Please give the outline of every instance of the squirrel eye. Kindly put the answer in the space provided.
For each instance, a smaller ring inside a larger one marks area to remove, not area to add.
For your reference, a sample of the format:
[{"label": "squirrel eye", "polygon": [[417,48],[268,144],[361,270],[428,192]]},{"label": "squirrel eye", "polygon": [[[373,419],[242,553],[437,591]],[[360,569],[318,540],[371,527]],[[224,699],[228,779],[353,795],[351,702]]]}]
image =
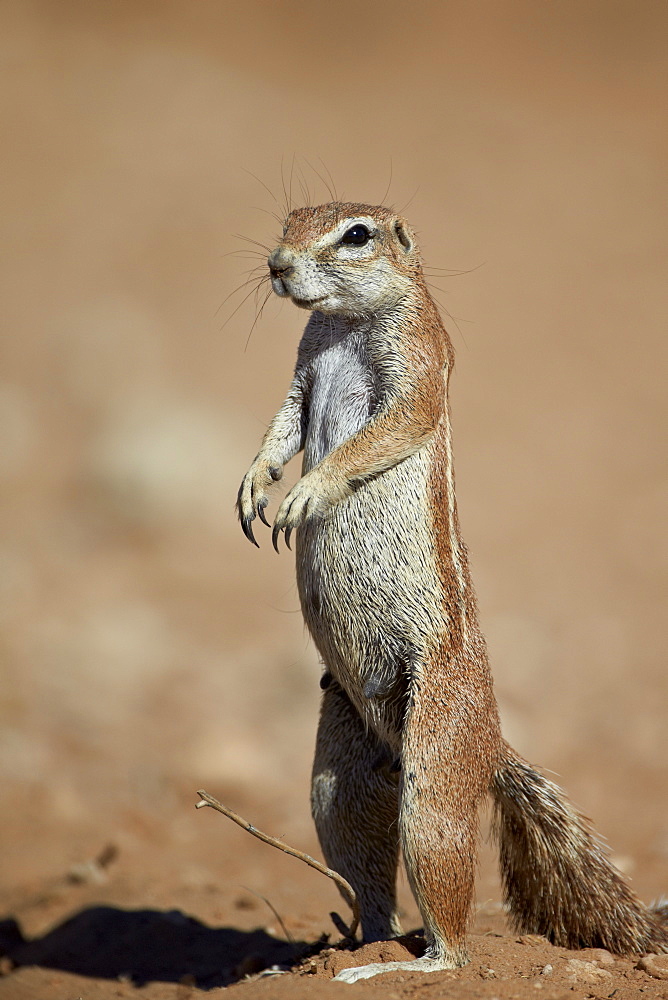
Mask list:
[{"label": "squirrel eye", "polygon": [[342,245],[350,245],[363,246],[370,240],[371,234],[367,228],[363,225],[355,225],[345,232],[340,241]]}]

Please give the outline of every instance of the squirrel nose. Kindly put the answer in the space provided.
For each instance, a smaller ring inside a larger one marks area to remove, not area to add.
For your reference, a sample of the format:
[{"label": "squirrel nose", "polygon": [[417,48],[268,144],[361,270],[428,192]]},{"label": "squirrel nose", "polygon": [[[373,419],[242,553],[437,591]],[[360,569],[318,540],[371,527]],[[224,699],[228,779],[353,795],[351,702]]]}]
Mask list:
[{"label": "squirrel nose", "polygon": [[270,255],[267,262],[270,272],[273,277],[281,278],[289,276],[294,270],[294,266],[292,262],[292,256],[286,248],[282,247],[277,247]]}]

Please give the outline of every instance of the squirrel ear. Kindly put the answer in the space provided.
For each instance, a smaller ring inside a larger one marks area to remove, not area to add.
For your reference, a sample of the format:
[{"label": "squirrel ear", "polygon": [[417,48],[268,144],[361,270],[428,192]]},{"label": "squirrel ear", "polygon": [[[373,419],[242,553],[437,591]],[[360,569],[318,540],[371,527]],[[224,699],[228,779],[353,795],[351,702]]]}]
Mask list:
[{"label": "squirrel ear", "polygon": [[403,248],[405,253],[409,253],[413,249],[414,243],[407,226],[402,219],[397,219],[394,224],[394,231],[397,238]]}]

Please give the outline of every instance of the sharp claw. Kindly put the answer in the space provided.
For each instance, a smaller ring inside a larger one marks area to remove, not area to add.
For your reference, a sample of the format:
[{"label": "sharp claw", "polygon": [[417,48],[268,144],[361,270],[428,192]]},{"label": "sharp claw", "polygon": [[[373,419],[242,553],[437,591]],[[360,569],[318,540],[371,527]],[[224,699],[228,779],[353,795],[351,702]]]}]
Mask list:
[{"label": "sharp claw", "polygon": [[253,517],[242,518],[241,522],[241,526],[244,533],[248,540],[252,542],[255,546],[259,548],[259,545],[256,540],[254,536],[251,523],[254,518],[254,514]]},{"label": "sharp claw", "polygon": [[278,541],[281,529],[275,525],[272,532],[272,543],[274,548],[277,553],[279,553]]},{"label": "sharp claw", "polygon": [[257,511],[260,519],[267,527],[271,526],[265,516],[264,511],[267,503],[258,503]]},{"label": "sharp claw", "polygon": [[290,544],[290,539],[293,528],[289,527],[285,529],[285,542],[288,549],[292,551]]}]

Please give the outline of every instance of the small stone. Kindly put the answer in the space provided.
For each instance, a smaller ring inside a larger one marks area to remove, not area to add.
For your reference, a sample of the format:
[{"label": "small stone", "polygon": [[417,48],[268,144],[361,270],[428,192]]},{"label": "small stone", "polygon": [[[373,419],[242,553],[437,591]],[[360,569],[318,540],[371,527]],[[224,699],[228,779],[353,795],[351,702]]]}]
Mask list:
[{"label": "small stone", "polygon": [[600,948],[593,950],[593,960],[598,962],[601,965],[613,965],[617,959],[607,950]]},{"label": "small stone", "polygon": [[647,973],[654,978],[664,980],[668,980],[668,955],[664,955],[648,954],[639,960],[635,967]]},{"label": "small stone", "polygon": [[552,965],[548,963],[542,969],[540,974],[544,976],[548,976],[552,974],[553,972],[553,967]]},{"label": "small stone", "polygon": [[569,979],[574,982],[580,982],[594,984],[612,979],[612,974],[608,971],[600,968],[593,963],[574,959],[566,962],[566,970],[570,973]]},{"label": "small stone", "polygon": [[591,948],[580,952],[583,960],[593,962],[599,965],[605,966],[614,964],[616,960],[614,956],[608,951],[602,948]]}]

